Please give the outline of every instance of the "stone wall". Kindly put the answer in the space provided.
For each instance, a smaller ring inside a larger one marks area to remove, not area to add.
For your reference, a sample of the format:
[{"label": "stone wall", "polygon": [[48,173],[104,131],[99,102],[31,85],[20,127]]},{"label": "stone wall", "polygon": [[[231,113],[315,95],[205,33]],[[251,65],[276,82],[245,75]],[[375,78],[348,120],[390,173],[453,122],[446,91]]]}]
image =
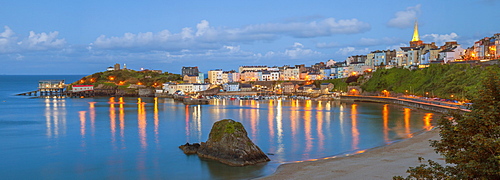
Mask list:
[{"label": "stone wall", "polygon": [[343,100],[359,102],[370,102],[389,103],[394,104],[411,107],[441,113],[447,113],[451,110],[459,110],[465,112],[469,112],[470,110],[464,108],[457,105],[450,105],[452,104],[445,105],[441,103],[437,102],[427,101],[417,101],[420,99],[402,98],[387,97],[367,96],[341,96],[340,99]]}]

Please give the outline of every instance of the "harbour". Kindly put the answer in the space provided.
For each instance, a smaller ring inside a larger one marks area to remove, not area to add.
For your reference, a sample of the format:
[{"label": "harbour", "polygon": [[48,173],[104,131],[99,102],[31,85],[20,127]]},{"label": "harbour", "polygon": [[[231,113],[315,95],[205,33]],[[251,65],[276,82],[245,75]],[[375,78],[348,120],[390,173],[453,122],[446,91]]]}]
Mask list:
[{"label": "harbour", "polygon": [[[357,103],[292,99],[248,100],[212,99],[208,105],[186,105],[168,98],[140,97],[102,97],[78,98],[31,98],[12,95],[29,88],[25,85],[43,78],[35,76],[15,88],[1,88],[2,108],[0,118],[1,139],[9,145],[0,148],[0,153],[9,154],[1,166],[10,166],[9,171],[0,171],[8,178],[50,177],[69,178],[83,177],[88,178],[106,177],[113,178],[146,178],[151,179],[163,177],[204,179],[244,179],[265,176],[274,172],[278,165],[283,163],[322,158],[336,155],[347,154],[362,150],[385,145],[392,142],[411,137],[413,133],[431,128],[435,114],[431,112],[379,103]],[[271,162],[255,166],[240,168],[233,168],[210,161],[206,161],[184,155],[177,147],[188,142],[201,142],[207,139],[212,123],[225,118],[233,119],[243,123],[247,129],[249,138],[262,148],[264,152],[270,154]],[[20,80],[15,81],[11,77],[2,79],[21,84]],[[51,176],[43,173],[50,170]],[[24,113],[28,107],[31,113]],[[27,166],[24,162],[30,162]]]}]

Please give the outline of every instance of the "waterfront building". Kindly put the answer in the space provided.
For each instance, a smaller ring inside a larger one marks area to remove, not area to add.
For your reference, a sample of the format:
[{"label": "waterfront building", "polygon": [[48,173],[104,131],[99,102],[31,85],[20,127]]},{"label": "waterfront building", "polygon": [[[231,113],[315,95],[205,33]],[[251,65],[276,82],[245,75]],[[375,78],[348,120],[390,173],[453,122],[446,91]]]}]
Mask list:
[{"label": "waterfront building", "polygon": [[208,90],[210,88],[210,84],[206,83],[193,83],[192,92],[199,92]]},{"label": "waterfront building", "polygon": [[182,76],[189,75],[198,75],[200,73],[197,66],[193,67],[184,67],[183,65],[182,70]]},{"label": "waterfront building", "polygon": [[240,70],[237,72],[242,73],[245,71],[259,71],[268,70],[268,67],[266,66],[240,66],[239,69]]},{"label": "waterfront building", "polygon": [[300,69],[295,67],[286,67],[283,71],[283,79],[281,80],[299,80],[300,78]]},{"label": "waterfront building", "polygon": [[229,92],[240,91],[240,83],[236,82],[229,82],[231,83],[227,83],[223,84],[223,90]]},{"label": "waterfront building", "polygon": [[169,83],[164,83],[163,86],[164,93],[165,92],[169,94],[176,94],[174,93],[181,91],[182,93],[180,94],[187,94],[194,93],[207,90],[210,88],[210,84],[206,83],[183,83],[179,84]]},{"label": "waterfront building", "polygon": [[182,84],[177,84],[177,90],[181,91],[185,93],[193,92],[193,84],[191,83],[180,83]]},{"label": "waterfront building", "polygon": [[212,84],[216,85],[223,84],[222,77],[223,71],[220,69],[215,69],[217,70],[212,70],[208,71],[208,75],[209,83]]},{"label": "waterfront building", "polygon": [[240,77],[242,81],[247,81],[245,82],[252,81],[258,81],[261,76],[262,72],[260,71],[252,71],[248,70],[250,71],[244,71],[241,73],[241,77]]},{"label": "waterfront building", "polygon": [[314,84],[310,84],[308,85],[304,85],[298,88],[297,91],[298,92],[305,94],[308,93],[312,93],[316,90],[320,90],[318,89],[320,88],[316,89],[316,86]]},{"label": "waterfront building", "polygon": [[235,72],[237,71],[232,70],[230,71],[224,71],[222,75],[222,81],[223,83],[234,82],[238,82],[240,81],[240,77],[239,73]]},{"label": "waterfront building", "polygon": [[197,75],[189,75],[187,74],[183,76],[183,81],[187,83],[198,83],[199,79]]},{"label": "waterfront building", "polygon": [[95,90],[94,89],[94,85],[72,85],[72,90],[70,91],[75,92],[91,91]]},{"label": "waterfront building", "polygon": [[260,75],[262,76],[259,77],[259,81],[275,81],[279,80],[280,74],[279,76],[279,71],[262,71]]},{"label": "waterfront building", "polygon": [[285,82],[281,84],[282,92],[285,94],[291,94],[296,92],[299,87],[300,86],[296,83],[292,82]]},{"label": "waterfront building", "polygon": [[253,91],[252,90],[252,85],[250,84],[249,84],[244,83],[240,84],[240,91],[247,92]]},{"label": "waterfront building", "polygon": [[164,82],[163,87],[164,92],[170,94],[174,94],[177,89],[177,84],[173,83],[165,83]]},{"label": "waterfront building", "polygon": [[321,84],[320,85],[321,93],[324,94],[328,94],[332,89],[333,91],[334,85],[331,83],[323,83]]}]

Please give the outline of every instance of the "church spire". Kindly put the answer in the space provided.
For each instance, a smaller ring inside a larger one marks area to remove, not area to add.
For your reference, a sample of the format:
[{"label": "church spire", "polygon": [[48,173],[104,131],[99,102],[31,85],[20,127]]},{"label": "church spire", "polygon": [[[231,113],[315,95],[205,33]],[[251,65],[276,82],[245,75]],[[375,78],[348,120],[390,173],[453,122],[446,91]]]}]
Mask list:
[{"label": "church spire", "polygon": [[412,40],[413,42],[418,41],[420,41],[418,31],[418,24],[416,20],[415,19],[414,31]]}]

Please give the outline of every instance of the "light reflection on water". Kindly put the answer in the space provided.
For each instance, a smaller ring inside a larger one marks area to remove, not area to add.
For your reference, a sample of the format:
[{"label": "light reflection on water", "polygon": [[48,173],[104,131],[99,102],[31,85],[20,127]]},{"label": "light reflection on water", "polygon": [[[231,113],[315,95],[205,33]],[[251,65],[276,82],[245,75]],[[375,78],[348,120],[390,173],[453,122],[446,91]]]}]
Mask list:
[{"label": "light reflection on water", "polygon": [[[341,154],[362,152],[366,149],[386,144],[402,138],[412,137],[412,133],[425,129],[429,130],[435,114],[387,104],[359,103],[345,103],[325,101],[297,100],[241,101],[215,100],[209,105],[194,105],[188,106],[170,99],[156,98],[133,98],[112,97],[108,98],[72,99],[43,99],[44,127],[35,126],[30,128],[43,129],[47,139],[55,139],[56,141],[39,142],[36,135],[28,135],[24,140],[38,142],[43,150],[35,148],[25,150],[34,157],[40,157],[38,161],[27,167],[32,174],[48,178],[42,170],[47,166],[52,167],[54,176],[65,179],[77,177],[94,178],[157,178],[234,179],[255,177],[272,173],[279,163],[323,158]],[[240,168],[229,167],[212,161],[202,160],[195,156],[186,156],[177,148],[180,144],[206,141],[213,122],[226,118],[230,118],[243,123],[251,139],[266,153],[270,154],[271,162],[255,166]],[[27,171],[25,167],[17,166],[13,172]],[[20,178],[26,177],[19,173],[11,177]]]}]

